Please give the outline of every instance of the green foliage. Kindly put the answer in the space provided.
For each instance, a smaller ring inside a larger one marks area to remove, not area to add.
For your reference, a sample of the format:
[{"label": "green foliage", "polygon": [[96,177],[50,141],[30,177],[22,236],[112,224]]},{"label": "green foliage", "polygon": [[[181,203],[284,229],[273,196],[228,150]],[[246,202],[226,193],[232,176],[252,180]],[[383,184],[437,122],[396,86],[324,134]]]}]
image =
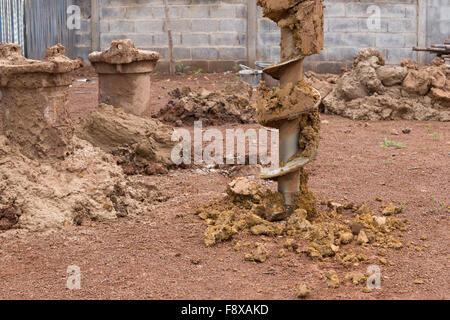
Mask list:
[{"label": "green foliage", "polygon": [[194,74],[200,74],[204,73],[204,70],[201,68],[194,70]]},{"label": "green foliage", "polygon": [[190,68],[190,66],[186,66],[183,64],[180,64],[176,65],[176,71],[179,73],[183,74],[187,72]]},{"label": "green foliage", "polygon": [[383,148],[395,147],[398,148],[404,148],[407,146],[404,143],[400,142],[396,142],[392,140],[385,138],[383,143],[380,146]]}]

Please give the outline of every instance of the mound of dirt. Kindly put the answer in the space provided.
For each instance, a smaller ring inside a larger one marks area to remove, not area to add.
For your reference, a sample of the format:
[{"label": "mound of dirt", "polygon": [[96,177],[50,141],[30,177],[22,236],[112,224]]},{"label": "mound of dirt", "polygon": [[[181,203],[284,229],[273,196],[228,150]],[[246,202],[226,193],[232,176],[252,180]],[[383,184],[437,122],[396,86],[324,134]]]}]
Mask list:
[{"label": "mound of dirt", "polygon": [[139,196],[140,191],[132,188],[128,184],[122,169],[116,165],[112,156],[84,141],[74,137],[72,143],[74,152],[63,160],[51,163],[42,163],[25,157],[16,147],[12,146],[6,137],[0,135],[0,230],[7,230],[13,228],[21,228],[33,231],[40,231],[72,225],[81,225],[92,221],[105,220],[131,215],[136,215],[145,210],[144,195]]},{"label": "mound of dirt", "polygon": [[[301,207],[297,210],[285,221],[270,221],[267,217],[267,211],[283,206],[283,202],[278,193],[267,190],[257,183],[244,178],[239,178],[230,184],[225,197],[198,208],[196,214],[206,223],[205,242],[206,246],[213,246],[221,242],[231,240],[240,233],[246,233],[257,236],[273,237],[279,240],[284,238],[283,249],[305,255],[316,261],[321,261],[327,258],[334,258],[344,265],[348,265],[369,260],[363,252],[370,247],[400,249],[404,246],[403,242],[394,236],[396,232],[407,230],[407,221],[393,216],[385,217],[375,214],[373,210],[365,204],[357,205],[352,202],[342,205],[331,201],[327,202],[328,212],[317,214],[313,216]],[[257,244],[257,249],[244,256],[246,260],[251,261],[264,262],[269,254],[261,245]],[[239,251],[241,247],[236,242],[234,250]],[[262,254],[262,259],[256,258]]]},{"label": "mound of dirt", "polygon": [[253,92],[253,88],[245,83],[237,83],[233,85],[228,85],[223,91],[212,92],[204,89],[200,92],[193,92],[190,87],[185,87],[180,90],[178,88],[170,92],[171,99],[166,106],[155,117],[167,123],[179,126],[183,125],[192,125],[194,121],[202,120],[204,125],[219,125],[227,123],[256,123],[256,110],[250,103]]},{"label": "mound of dirt", "polygon": [[385,61],[380,52],[370,49],[366,49],[359,52],[353,63],[351,70],[343,74],[336,82],[336,86],[327,96],[323,96],[323,102],[326,112],[341,115],[352,119],[365,120],[392,120],[397,119],[450,121],[450,72],[439,58],[435,59],[431,65],[421,67],[405,59],[400,66],[393,66],[385,65]]},{"label": "mound of dirt", "polygon": [[85,118],[80,120],[76,127],[76,135],[82,139],[86,140],[105,151],[116,156],[118,163],[123,166],[127,174],[135,174],[139,173],[154,174],[166,173],[168,167],[172,166],[171,155],[172,150],[175,145],[171,140],[174,129],[166,125],[155,119],[144,118],[127,113],[122,109],[113,107],[102,103]]},{"label": "mound of dirt", "polygon": [[339,77],[339,75],[333,74],[320,74],[310,71],[308,71],[304,73],[305,81],[311,86],[319,91],[321,95],[321,97],[326,97],[333,89]]}]

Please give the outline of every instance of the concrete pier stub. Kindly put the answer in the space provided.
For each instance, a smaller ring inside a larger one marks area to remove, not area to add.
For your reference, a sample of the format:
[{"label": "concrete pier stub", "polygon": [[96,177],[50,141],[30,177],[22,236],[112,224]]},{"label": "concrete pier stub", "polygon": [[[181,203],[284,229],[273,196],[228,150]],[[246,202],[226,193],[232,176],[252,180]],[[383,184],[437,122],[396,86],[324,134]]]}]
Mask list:
[{"label": "concrete pier stub", "polygon": [[69,116],[66,104],[69,85],[73,82],[70,72],[82,66],[81,60],[73,60],[65,56],[65,47],[59,44],[47,49],[45,58],[39,61],[23,58],[21,47],[16,44],[0,44],[0,107],[3,112],[3,131],[12,143],[18,145],[22,153],[26,156],[33,159],[41,159],[62,158],[70,151],[73,134],[73,128]]},{"label": "concrete pier stub", "polygon": [[128,39],[113,41],[109,49],[102,52],[94,52],[89,55],[89,59],[99,76],[99,103],[105,103],[117,107],[121,107],[127,112],[139,116],[149,109],[151,102],[150,88],[151,84],[150,74],[153,71],[160,56],[157,52],[141,50],[137,49],[132,41]]}]

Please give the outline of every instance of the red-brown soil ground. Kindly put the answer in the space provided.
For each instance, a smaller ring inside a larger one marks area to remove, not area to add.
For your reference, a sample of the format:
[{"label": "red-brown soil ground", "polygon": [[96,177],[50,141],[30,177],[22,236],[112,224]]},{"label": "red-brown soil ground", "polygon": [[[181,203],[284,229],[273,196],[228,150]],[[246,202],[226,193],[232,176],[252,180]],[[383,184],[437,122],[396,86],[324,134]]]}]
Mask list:
[{"label": "red-brown soil ground", "polygon": [[[399,251],[388,249],[388,259],[393,265],[381,266],[382,288],[368,293],[363,293],[363,286],[356,286],[343,279],[348,269],[334,260],[316,263],[306,256],[288,252],[285,258],[279,260],[275,249],[265,263],[259,264],[244,261],[243,252],[235,252],[229,242],[207,249],[203,242],[204,223],[192,213],[197,206],[222,196],[231,178],[220,173],[191,169],[171,171],[169,175],[141,177],[141,183],[145,183],[154,199],[154,205],[137,218],[125,218],[88,227],[71,227],[42,234],[15,230],[0,234],[0,299],[296,299],[295,284],[306,281],[313,287],[311,299],[450,299],[449,231],[450,129],[448,123],[407,121],[373,122],[353,121],[336,116],[322,115],[321,143],[317,159],[307,167],[310,177],[310,187],[316,194],[319,201],[331,199],[343,203],[345,198],[358,202],[367,202],[376,210],[381,205],[374,199],[379,196],[386,203],[404,204],[406,210],[398,216],[410,220],[409,230],[403,234],[403,241],[424,247],[423,251],[406,248]],[[156,73],[152,90],[155,103],[149,114],[154,114],[168,101],[168,90],[188,85],[194,88],[204,87],[210,90],[236,80],[236,75],[180,75],[172,77]],[[87,71],[88,83],[74,82],[70,95],[70,106],[73,117],[83,116],[96,105],[96,78]],[[82,274],[82,290],[70,291],[66,287],[68,265],[80,266]],[[336,270],[341,280],[341,286],[336,289],[328,288],[323,275],[330,269]],[[405,143],[406,147],[398,149],[379,147],[385,138]],[[238,240],[257,242],[259,237],[239,234]],[[351,269],[365,273],[368,264],[362,264]],[[376,262],[375,252],[369,252],[370,261]],[[275,244],[276,240],[266,244],[270,251]],[[408,135],[401,132],[406,128],[412,129]],[[419,240],[422,235],[427,235],[429,240]],[[415,284],[414,280],[421,280],[424,284]],[[394,128],[400,134],[392,135]]]}]

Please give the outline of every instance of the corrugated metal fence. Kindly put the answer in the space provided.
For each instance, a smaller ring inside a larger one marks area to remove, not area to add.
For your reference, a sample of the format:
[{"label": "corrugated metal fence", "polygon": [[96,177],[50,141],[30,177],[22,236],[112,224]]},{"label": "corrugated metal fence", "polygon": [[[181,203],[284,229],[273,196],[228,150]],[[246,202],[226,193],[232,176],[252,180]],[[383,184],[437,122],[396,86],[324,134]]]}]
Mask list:
[{"label": "corrugated metal fence", "polygon": [[67,10],[72,1],[62,0],[25,0],[25,15],[26,53],[27,57],[35,59],[42,59],[45,55],[45,48],[61,43],[66,47],[68,56],[72,56],[74,45],[73,32],[67,28]]},{"label": "corrugated metal fence", "polygon": [[46,48],[61,43],[66,47],[68,56],[72,56],[74,49],[74,31],[67,28],[67,10],[72,2],[71,0],[0,0],[0,43],[17,43],[21,45],[26,56],[33,59],[42,59],[45,55]]},{"label": "corrugated metal fence", "polygon": [[22,48],[24,48],[25,39],[24,32],[24,0],[0,0],[0,43],[16,43],[22,45]]}]

